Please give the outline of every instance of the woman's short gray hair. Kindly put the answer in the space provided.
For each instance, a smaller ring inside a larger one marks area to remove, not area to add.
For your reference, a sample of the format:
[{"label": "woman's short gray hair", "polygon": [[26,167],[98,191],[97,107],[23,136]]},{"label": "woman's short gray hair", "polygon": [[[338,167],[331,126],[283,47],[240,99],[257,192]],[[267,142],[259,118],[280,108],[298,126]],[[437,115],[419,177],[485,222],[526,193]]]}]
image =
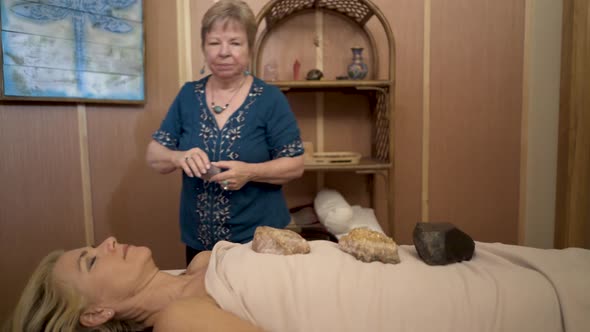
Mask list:
[{"label": "woman's short gray hair", "polygon": [[257,26],[255,16],[250,7],[244,1],[238,0],[220,0],[207,10],[207,11],[203,17],[201,27],[201,46],[204,47],[206,34],[211,30],[214,23],[221,21],[225,21],[227,22],[231,20],[240,23],[246,31],[249,49],[252,50],[256,38]]}]

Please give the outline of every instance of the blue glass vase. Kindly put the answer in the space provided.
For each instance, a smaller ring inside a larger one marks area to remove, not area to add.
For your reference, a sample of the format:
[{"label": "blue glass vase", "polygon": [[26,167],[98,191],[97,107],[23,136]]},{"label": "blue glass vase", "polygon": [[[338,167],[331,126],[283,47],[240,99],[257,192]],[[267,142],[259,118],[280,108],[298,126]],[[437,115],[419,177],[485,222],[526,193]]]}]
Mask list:
[{"label": "blue glass vase", "polygon": [[364,63],[362,55],[363,48],[351,48],[353,56],[352,57],[352,63],[348,65],[347,72],[349,78],[353,80],[360,80],[365,78],[368,72],[368,66]]}]

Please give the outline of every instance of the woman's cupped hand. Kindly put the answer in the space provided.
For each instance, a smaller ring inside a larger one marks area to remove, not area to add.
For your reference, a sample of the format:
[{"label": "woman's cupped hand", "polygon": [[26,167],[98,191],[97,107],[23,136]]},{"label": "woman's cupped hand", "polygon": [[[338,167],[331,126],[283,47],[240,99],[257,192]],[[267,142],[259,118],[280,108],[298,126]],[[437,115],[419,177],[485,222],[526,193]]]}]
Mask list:
[{"label": "woman's cupped hand", "polygon": [[221,172],[210,178],[210,181],[219,183],[224,190],[239,190],[248,182],[253,178],[252,164],[239,161],[219,161],[211,163],[212,165],[221,169]]}]

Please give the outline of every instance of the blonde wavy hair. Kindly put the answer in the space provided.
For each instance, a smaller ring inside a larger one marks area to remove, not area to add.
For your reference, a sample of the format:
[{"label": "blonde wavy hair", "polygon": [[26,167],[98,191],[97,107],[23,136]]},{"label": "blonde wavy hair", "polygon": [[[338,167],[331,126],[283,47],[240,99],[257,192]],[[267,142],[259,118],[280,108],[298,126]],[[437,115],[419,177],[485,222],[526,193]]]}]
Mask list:
[{"label": "blonde wavy hair", "polygon": [[223,21],[227,22],[231,20],[238,22],[245,28],[246,32],[249,50],[252,50],[255,41],[257,30],[256,18],[248,4],[240,0],[220,0],[208,9],[204,15],[201,24],[201,46],[204,47],[205,39],[206,34],[211,30],[214,24],[218,21]]},{"label": "blonde wavy hair", "polygon": [[71,287],[59,283],[53,276],[53,270],[56,263],[65,251],[53,251],[43,259],[35,270],[27,283],[11,318],[4,326],[2,330],[8,332],[70,331],[83,332],[107,332],[142,331],[143,327],[138,323],[131,321],[112,320],[100,326],[91,328],[83,326],[78,322],[86,303],[82,296]]}]

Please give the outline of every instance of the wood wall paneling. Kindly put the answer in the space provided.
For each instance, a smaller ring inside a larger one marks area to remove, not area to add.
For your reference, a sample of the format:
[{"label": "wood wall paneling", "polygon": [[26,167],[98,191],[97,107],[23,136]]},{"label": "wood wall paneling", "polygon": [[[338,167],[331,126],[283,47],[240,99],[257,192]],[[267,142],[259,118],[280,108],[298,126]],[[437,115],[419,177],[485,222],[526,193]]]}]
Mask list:
[{"label": "wood wall paneling", "polygon": [[455,224],[479,241],[493,241],[516,243],[518,230],[519,186],[524,20],[524,0],[479,1],[460,0],[444,2],[432,1],[431,69],[430,170],[430,221],[447,221]]},{"label": "wood wall paneling", "polygon": [[[412,244],[412,233],[415,223],[420,221],[421,197],[422,134],[423,72],[424,5],[424,1],[404,0],[377,0],[373,2],[381,9],[391,26],[396,42],[396,63],[395,104],[394,112],[395,120],[395,135],[394,139],[395,149],[394,172],[394,203],[395,207],[394,224],[394,239],[401,244]],[[373,30],[379,46],[385,42],[385,36],[377,30]],[[387,53],[380,53],[380,61],[385,61]],[[381,75],[384,75],[385,65],[381,65]]]},{"label": "wood wall paneling", "polygon": [[162,2],[149,1],[145,2],[146,39],[146,59],[147,63],[146,78],[148,101],[143,107],[126,107],[114,106],[88,107],[89,152],[90,156],[96,240],[101,241],[109,235],[115,235],[120,242],[147,245],[152,249],[154,258],[161,269],[176,269],[184,266],[184,250],[180,240],[178,221],[178,213],[180,185],[180,172],[164,175],[159,174],[148,167],[145,161],[145,153],[152,134],[158,128],[178,90],[178,62],[176,26],[169,23],[175,21],[176,13],[175,8]]},{"label": "wood wall paneling", "polygon": [[50,251],[61,248],[84,246],[84,219],[81,190],[80,157],[78,141],[78,126],[76,108],[69,105],[58,105],[18,104],[0,104],[0,150],[2,154],[0,162],[0,250],[4,253],[0,259],[0,292],[3,296],[0,300],[0,322],[4,319],[13,308],[28,277],[41,259]]},{"label": "wood wall paneling", "polygon": [[[301,132],[301,137],[304,142],[317,142],[317,137],[315,117],[316,94],[297,92],[288,92],[287,97],[292,110],[297,117],[298,122]],[[315,172],[311,173],[309,172],[304,174],[304,177],[300,180],[295,181],[284,187],[288,205],[290,207],[295,207],[312,203],[316,193],[317,180]]]}]

